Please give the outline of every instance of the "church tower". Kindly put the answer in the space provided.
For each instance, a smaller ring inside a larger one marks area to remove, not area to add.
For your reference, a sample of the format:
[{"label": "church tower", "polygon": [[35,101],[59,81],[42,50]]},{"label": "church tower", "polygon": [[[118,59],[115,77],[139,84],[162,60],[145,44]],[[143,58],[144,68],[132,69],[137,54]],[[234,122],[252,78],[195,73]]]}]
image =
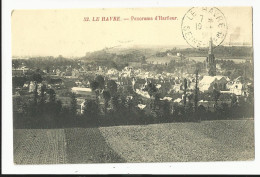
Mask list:
[{"label": "church tower", "polygon": [[216,74],[216,65],[215,58],[213,52],[213,47],[212,38],[210,38],[209,45],[208,58],[207,56],[206,63],[206,69],[208,73],[208,75],[213,76],[217,75]]}]

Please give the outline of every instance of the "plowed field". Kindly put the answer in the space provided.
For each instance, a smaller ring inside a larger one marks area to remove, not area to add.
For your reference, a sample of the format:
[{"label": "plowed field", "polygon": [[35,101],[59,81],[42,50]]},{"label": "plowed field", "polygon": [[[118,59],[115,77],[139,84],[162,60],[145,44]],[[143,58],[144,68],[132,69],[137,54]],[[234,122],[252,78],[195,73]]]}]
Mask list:
[{"label": "plowed field", "polygon": [[241,120],[233,121],[207,121],[199,123],[179,123],[159,124],[140,126],[122,126],[112,127],[90,128],[52,129],[18,129],[14,130],[14,162],[17,164],[53,164],[76,163],[93,163],[148,162],[207,161],[221,161],[250,160],[254,160],[254,125],[253,120]]}]

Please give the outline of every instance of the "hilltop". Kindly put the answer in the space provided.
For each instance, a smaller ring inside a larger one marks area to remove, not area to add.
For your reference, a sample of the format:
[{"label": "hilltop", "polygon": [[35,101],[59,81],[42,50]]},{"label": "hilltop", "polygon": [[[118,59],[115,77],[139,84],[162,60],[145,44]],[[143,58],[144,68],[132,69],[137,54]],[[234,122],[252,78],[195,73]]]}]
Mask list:
[{"label": "hilltop", "polygon": [[[80,59],[91,60],[112,60],[116,61],[119,59],[123,60],[140,61],[143,57],[148,58],[156,56],[157,57],[162,57],[167,56],[167,54],[175,55],[178,53],[180,53],[187,57],[203,57],[207,56],[208,50],[207,48],[198,49],[192,48],[186,48],[183,46],[174,47],[170,46],[146,47],[148,46],[133,46],[135,47],[123,48],[119,47],[109,48],[98,51],[88,53]],[[230,58],[237,59],[251,59],[253,55],[253,47],[247,46],[219,46],[214,49],[214,53],[216,57],[226,59]]]}]

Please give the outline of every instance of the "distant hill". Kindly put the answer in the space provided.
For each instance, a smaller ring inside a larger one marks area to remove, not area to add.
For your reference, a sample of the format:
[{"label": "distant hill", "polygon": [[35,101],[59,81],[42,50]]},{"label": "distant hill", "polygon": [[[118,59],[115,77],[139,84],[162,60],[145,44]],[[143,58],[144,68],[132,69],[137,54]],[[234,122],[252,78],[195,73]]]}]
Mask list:
[{"label": "distant hill", "polygon": [[[110,60],[116,62],[122,61],[123,62],[140,61],[143,57],[147,58],[156,57],[164,57],[168,54],[175,56],[180,53],[187,57],[204,57],[208,55],[208,49],[206,48],[201,49],[178,47],[168,46],[134,46],[132,47],[124,48],[116,47],[105,49],[98,51],[88,53],[80,59],[91,61],[105,61]],[[221,58],[225,58],[248,59],[252,58],[253,54],[253,47],[245,46],[219,46],[214,49],[214,53],[216,57]]]},{"label": "distant hill", "polygon": [[[92,61],[103,61],[112,60],[119,61],[120,59],[127,60],[138,60],[143,58],[143,57],[147,58],[154,57],[165,57],[168,53],[174,56],[178,53],[180,53],[187,57],[203,57],[207,56],[208,52],[207,48],[200,49],[192,48],[186,45],[174,46],[162,46],[144,45],[146,46],[140,45],[131,46],[127,47],[117,46],[109,48],[105,48],[105,49],[92,52],[86,52],[85,56],[79,57],[65,57],[68,59],[79,59],[91,62]],[[219,46],[214,49],[214,53],[216,57],[221,58],[251,59],[253,56],[253,46]],[[33,56],[35,57],[29,56],[13,56],[12,59],[22,59],[43,58],[41,59],[50,58],[57,58],[50,56]]]},{"label": "distant hill", "polygon": [[[219,58],[233,58],[240,59],[238,58],[248,59],[252,58],[253,54],[253,47],[245,46],[219,46],[214,49],[214,55]],[[203,57],[207,56],[208,52],[208,48],[199,49],[191,48],[181,49],[173,48],[175,49],[168,50],[164,52],[158,53],[155,55],[166,56],[168,52],[174,55],[178,53],[182,53],[184,56],[191,57]]]}]

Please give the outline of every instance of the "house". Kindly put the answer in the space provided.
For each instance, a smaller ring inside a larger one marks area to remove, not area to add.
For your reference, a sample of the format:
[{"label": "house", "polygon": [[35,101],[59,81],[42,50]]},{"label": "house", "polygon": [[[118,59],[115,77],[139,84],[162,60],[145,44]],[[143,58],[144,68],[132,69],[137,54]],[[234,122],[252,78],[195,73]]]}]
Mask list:
[{"label": "house", "polygon": [[65,76],[72,76],[72,68],[71,67],[67,67],[64,73],[65,73]]},{"label": "house", "polygon": [[86,88],[76,87],[72,87],[71,90],[73,93],[80,94],[86,94],[92,92],[91,88]]},{"label": "house", "polygon": [[28,72],[29,68],[28,68],[24,66],[23,67],[15,69],[12,69],[13,76],[14,75],[22,75]]},{"label": "house", "polygon": [[143,110],[146,106],[145,104],[138,104],[137,106],[138,108]]},{"label": "house", "polygon": [[132,84],[132,85],[134,89],[139,88],[144,89],[147,85],[148,84],[146,79],[142,79],[138,78],[137,79],[133,79]]},{"label": "house", "polygon": [[80,105],[80,114],[83,114],[84,113],[84,109],[85,105],[84,106],[85,102],[85,99]]},{"label": "house", "polygon": [[190,82],[188,85],[190,86],[188,88],[191,90],[195,90],[196,84],[195,82]]},{"label": "house", "polygon": [[[32,81],[30,81],[30,83],[28,87],[29,88],[28,92],[30,93],[35,92],[36,87],[36,83]],[[39,95],[41,93],[41,89],[44,84],[47,84],[45,83],[38,83],[37,86],[37,91]],[[23,86],[28,86],[26,85],[25,85]]]},{"label": "house", "polygon": [[133,76],[133,67],[129,66],[128,66],[124,68],[121,73],[123,77],[129,77]]},{"label": "house", "polygon": [[140,89],[136,89],[136,93],[146,98],[150,98],[150,96],[148,92],[144,91],[143,91]]},{"label": "house", "polygon": [[91,88],[86,88],[76,87],[72,87],[71,90],[72,93],[78,94],[86,96],[86,98],[93,99],[95,99],[95,92],[92,91]]},{"label": "house", "polygon": [[161,100],[173,101],[172,100],[172,98],[170,97],[165,97],[160,99]]},{"label": "house", "polygon": [[182,84],[177,84],[176,82],[175,86],[174,84],[172,90],[175,90],[173,91],[178,93],[181,92],[182,88]]},{"label": "house", "polygon": [[109,69],[107,72],[108,75],[117,75],[118,73],[118,71],[116,69],[112,68],[113,69]]},{"label": "house", "polygon": [[180,98],[178,98],[174,100],[175,103],[179,103],[183,100]]},{"label": "house", "polygon": [[235,82],[230,88],[230,93],[232,93],[238,96],[242,95],[243,93],[243,84],[241,83]]},{"label": "house", "polygon": [[229,89],[229,93],[234,94],[238,96],[245,95],[243,96],[247,95],[247,86],[244,82],[243,84],[244,79],[240,76],[237,78],[233,80],[235,81],[229,81],[227,84],[227,89]]},{"label": "house", "polygon": [[227,89],[226,84],[228,83],[229,79],[227,77],[223,76],[204,76],[200,82],[199,80],[199,87],[200,91],[205,92],[209,91],[213,91],[213,89],[221,90],[225,90]]},{"label": "house", "polygon": [[29,85],[29,93],[31,93],[35,91],[36,85],[32,80]]},{"label": "house", "polygon": [[30,84],[30,81],[26,81],[23,86],[24,88],[28,88]]},{"label": "house", "polygon": [[73,69],[72,72],[72,76],[75,77],[79,77],[80,73],[77,69]]},{"label": "house", "polygon": [[162,85],[160,84],[156,84],[156,88],[159,89],[160,89]]},{"label": "house", "polygon": [[12,96],[21,96],[19,92],[20,91],[16,91],[14,95]]},{"label": "house", "polygon": [[61,70],[60,69],[56,69],[55,71],[56,75],[60,76],[61,72]]},{"label": "house", "polygon": [[82,82],[80,81],[75,81],[75,84],[78,86],[82,86]]}]

